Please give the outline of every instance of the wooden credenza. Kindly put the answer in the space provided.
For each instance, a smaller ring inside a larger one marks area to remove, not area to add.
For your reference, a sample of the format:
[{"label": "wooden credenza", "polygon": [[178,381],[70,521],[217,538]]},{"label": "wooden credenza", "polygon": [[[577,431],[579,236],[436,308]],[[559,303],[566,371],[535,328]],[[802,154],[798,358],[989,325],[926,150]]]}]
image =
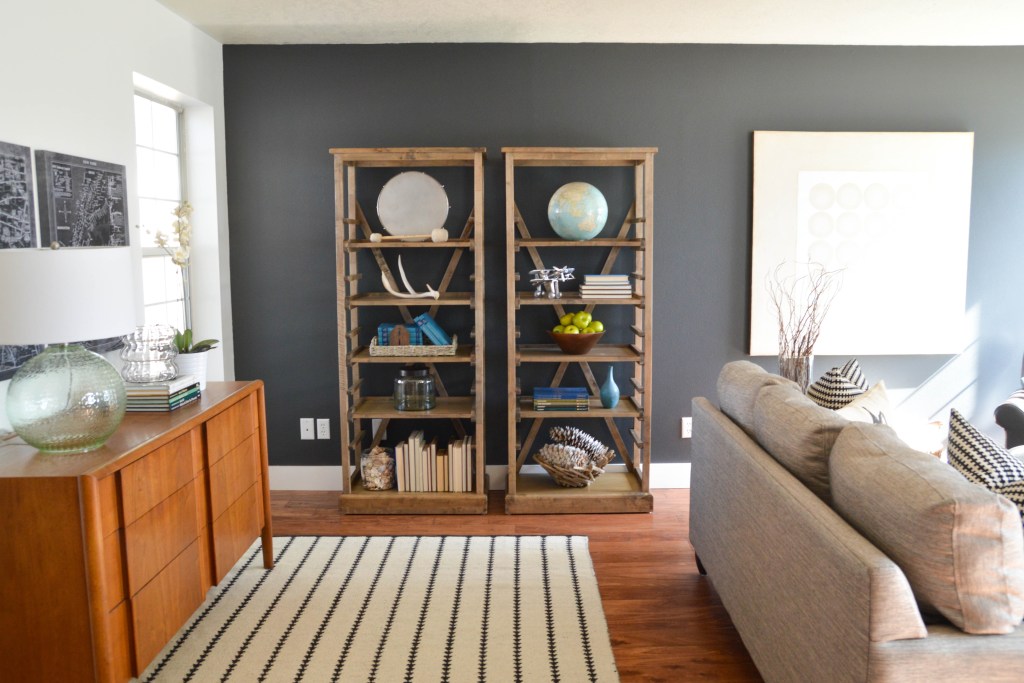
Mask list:
[{"label": "wooden credenza", "polygon": [[93,452],[64,455],[42,454],[15,437],[0,441],[0,679],[23,682],[124,681],[140,673],[202,602],[208,589],[220,581],[257,537],[262,536],[262,557],[265,568],[273,565],[263,382],[209,382],[199,403],[168,413],[130,413],[105,446]]}]

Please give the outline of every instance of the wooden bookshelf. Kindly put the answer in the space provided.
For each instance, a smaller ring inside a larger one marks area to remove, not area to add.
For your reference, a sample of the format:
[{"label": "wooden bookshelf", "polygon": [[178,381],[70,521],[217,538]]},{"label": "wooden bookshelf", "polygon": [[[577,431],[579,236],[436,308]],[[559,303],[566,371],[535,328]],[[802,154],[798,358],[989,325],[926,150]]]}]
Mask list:
[{"label": "wooden bookshelf", "polygon": [[[505,509],[509,513],[604,513],[651,512],[654,500],[650,492],[650,462],[652,361],[653,167],[656,148],[593,148],[507,147],[503,150],[505,165],[507,328],[508,360],[507,364],[508,478]],[[632,169],[633,200],[620,226],[606,226],[601,236],[585,241],[571,241],[531,232],[520,210],[519,200],[538,200],[517,196],[516,173],[530,167],[566,167],[566,183],[574,179],[572,169],[583,167],[626,167]],[[582,419],[603,421],[618,456],[611,464],[625,463],[625,471],[608,470],[585,488],[560,487],[547,473],[523,472],[524,465],[541,444],[540,439],[545,420],[567,423]],[[541,250],[552,249],[605,250],[603,273],[610,273],[621,253],[632,254],[632,293],[631,297],[581,298],[578,292],[564,292],[559,300],[533,296],[532,291],[521,290],[522,272],[546,267]],[[547,307],[560,317],[569,309],[582,309],[592,313],[596,306],[627,306],[633,309],[630,344],[599,343],[586,355],[564,355],[557,346],[523,339],[518,319],[522,308]],[[579,365],[591,395],[589,411],[536,411],[520,376],[524,367],[544,363],[557,365],[551,386],[560,386],[569,365]],[[598,397],[600,384],[591,367],[593,362],[612,363],[632,369],[628,380],[618,380],[622,397],[618,405],[610,409],[603,408]]]},{"label": "wooden bookshelf", "polygon": [[[484,459],[484,227],[483,148],[430,148],[331,148],[334,162],[336,223],[335,228],[336,253],[341,462],[345,475],[339,502],[341,512],[355,514],[485,514],[487,510],[487,483]],[[397,173],[407,169],[461,167],[468,169],[472,205],[460,231],[448,224],[449,238],[446,242],[389,241],[373,243],[371,225],[358,200],[357,185],[364,182],[363,169],[393,169]],[[365,490],[360,479],[359,464],[362,450],[381,443],[389,423],[413,421],[416,428],[428,431],[440,421],[449,421],[458,435],[473,435],[473,490],[469,493],[376,491]],[[368,347],[377,330],[361,327],[362,314],[385,308],[393,308],[407,325],[423,310],[434,316],[452,306],[472,310],[472,329],[447,330],[460,338],[454,356],[371,356]],[[364,381],[383,375],[391,377],[402,363],[425,363],[433,377],[438,394],[435,408],[424,411],[397,411],[390,396],[371,395],[364,388]],[[391,295],[382,286],[381,277],[397,282],[383,255],[397,252],[438,264],[437,276],[439,299],[410,299]],[[468,365],[472,368],[472,386],[467,395],[450,395],[445,384],[446,373]],[[456,268],[465,257],[471,261],[470,277],[458,277]],[[360,272],[360,265],[370,254],[376,264]],[[380,421],[375,433],[372,428],[372,420]]]}]

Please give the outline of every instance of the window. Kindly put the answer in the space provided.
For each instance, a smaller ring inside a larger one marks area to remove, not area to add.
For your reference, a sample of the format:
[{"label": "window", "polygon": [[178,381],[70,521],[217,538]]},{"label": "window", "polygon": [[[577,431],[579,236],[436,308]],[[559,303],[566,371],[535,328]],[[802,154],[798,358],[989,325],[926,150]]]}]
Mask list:
[{"label": "window", "polygon": [[156,242],[157,231],[168,237],[167,248],[173,251],[177,244],[172,228],[173,211],[185,198],[181,135],[181,109],[144,94],[136,94],[134,99],[136,132],[137,175],[140,219],[138,236],[142,246],[143,295],[146,325],[163,323],[181,330],[190,326],[187,274],[173,262],[169,253]]}]

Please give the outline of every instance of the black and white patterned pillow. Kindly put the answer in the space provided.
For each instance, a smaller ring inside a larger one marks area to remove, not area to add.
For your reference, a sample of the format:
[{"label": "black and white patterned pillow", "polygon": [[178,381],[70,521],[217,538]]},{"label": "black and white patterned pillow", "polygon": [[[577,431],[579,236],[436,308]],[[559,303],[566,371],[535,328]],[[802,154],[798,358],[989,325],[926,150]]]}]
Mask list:
[{"label": "black and white patterned pillow", "polygon": [[1024,518],[1024,462],[997,445],[992,439],[980,432],[957,411],[951,409],[948,445],[949,463],[970,481],[1006,497],[1016,504]]},{"label": "black and white patterned pillow", "polygon": [[807,388],[807,396],[819,405],[833,410],[837,410],[847,405],[867,390],[867,382],[856,359],[851,359],[841,367],[834,367]]}]

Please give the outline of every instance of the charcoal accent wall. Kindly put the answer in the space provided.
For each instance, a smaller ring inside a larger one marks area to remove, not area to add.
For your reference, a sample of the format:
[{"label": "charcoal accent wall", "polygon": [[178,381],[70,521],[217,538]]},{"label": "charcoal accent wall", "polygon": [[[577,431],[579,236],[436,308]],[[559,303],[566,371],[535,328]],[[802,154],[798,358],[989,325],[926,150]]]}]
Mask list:
[{"label": "charcoal accent wall", "polygon": [[[416,146],[486,146],[487,336],[487,463],[505,463],[504,194],[502,146],[657,146],[655,181],[656,254],[655,259],[653,461],[659,463],[690,461],[689,442],[679,439],[679,417],[689,414],[693,396],[713,396],[720,365],[746,355],[749,322],[752,130],[861,131],[974,131],[976,135],[967,297],[973,342],[960,356],[863,357],[860,362],[870,380],[882,379],[914,401],[925,395],[937,413],[956,405],[996,437],[990,412],[1018,384],[1024,327],[1019,271],[1024,242],[1024,48],[847,47],[703,45],[469,45],[225,46],[224,55],[232,292],[237,376],[266,381],[271,465],[334,465],[339,463],[333,196],[331,147]],[[332,417],[332,441],[298,441],[298,417]],[[819,372],[843,359],[816,358]],[[879,273],[898,288],[900,273]],[[774,359],[754,359],[772,369]]]}]

